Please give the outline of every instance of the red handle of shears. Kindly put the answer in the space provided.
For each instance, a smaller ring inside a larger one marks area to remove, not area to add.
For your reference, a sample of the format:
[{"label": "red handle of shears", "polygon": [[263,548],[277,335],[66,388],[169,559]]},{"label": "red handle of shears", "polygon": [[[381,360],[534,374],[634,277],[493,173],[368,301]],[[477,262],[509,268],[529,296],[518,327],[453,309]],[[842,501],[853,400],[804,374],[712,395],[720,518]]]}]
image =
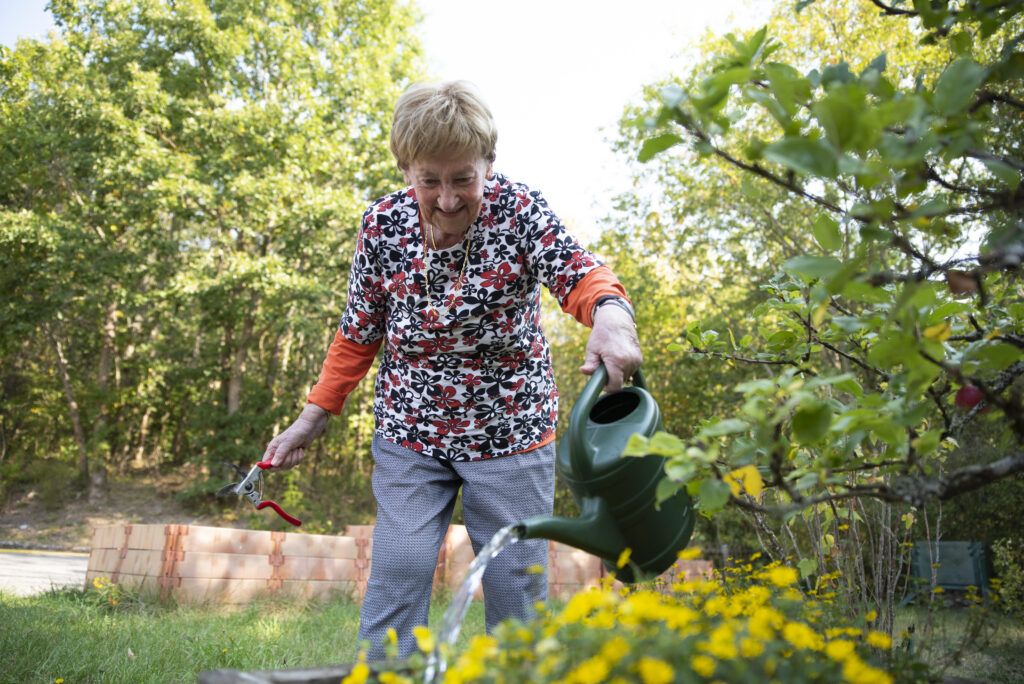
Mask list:
[{"label": "red handle of shears", "polygon": [[[274,501],[266,500],[268,501],[263,501],[257,505],[257,510],[261,510],[266,507],[272,508],[278,515],[291,524],[295,526],[301,526],[301,521],[283,511],[281,507]],[[270,462],[259,462],[255,465],[264,470],[265,470],[273,466]]]},{"label": "red handle of shears", "polygon": [[295,526],[301,526],[301,521],[283,511],[279,505],[273,501],[268,500],[262,502],[256,506],[258,511],[266,507],[270,507],[282,517],[286,521]]}]

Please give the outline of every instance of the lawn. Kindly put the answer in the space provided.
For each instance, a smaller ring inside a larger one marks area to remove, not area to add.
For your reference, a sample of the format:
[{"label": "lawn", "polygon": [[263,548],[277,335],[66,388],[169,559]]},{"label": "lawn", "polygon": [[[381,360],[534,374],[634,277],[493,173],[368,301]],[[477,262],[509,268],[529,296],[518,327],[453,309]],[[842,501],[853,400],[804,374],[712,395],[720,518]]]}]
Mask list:
[{"label": "lawn", "polygon": [[[169,606],[108,588],[104,590],[57,590],[35,597],[0,596],[0,683],[41,683],[194,682],[201,671],[231,668],[250,671],[340,664],[354,661],[359,613],[359,604],[345,598],[321,603],[264,602],[233,610],[207,607]],[[906,633],[913,624],[913,635],[895,638],[895,648],[909,648],[931,665],[945,668],[940,674],[985,682],[1024,682],[1024,621],[998,613],[991,613],[979,631],[968,617],[970,612],[962,608],[944,608],[930,612],[921,606],[902,609],[897,619],[897,634]],[[459,638],[458,649],[483,630],[483,605],[473,602]],[[438,625],[448,604],[442,600],[432,605],[431,624]]]},{"label": "lawn", "polygon": [[[163,607],[154,602],[123,594],[111,605],[110,595],[95,591],[63,590],[32,597],[0,596],[0,681],[4,684],[53,684],[61,680],[66,684],[195,682],[200,671],[233,668],[246,671],[331,665],[354,662],[360,605],[350,600],[340,599],[325,603],[288,604],[277,602],[258,603],[236,610],[184,607]],[[460,647],[470,636],[484,632],[482,603],[472,603],[460,636]],[[439,624],[447,605],[439,602],[432,606],[431,624]]]}]

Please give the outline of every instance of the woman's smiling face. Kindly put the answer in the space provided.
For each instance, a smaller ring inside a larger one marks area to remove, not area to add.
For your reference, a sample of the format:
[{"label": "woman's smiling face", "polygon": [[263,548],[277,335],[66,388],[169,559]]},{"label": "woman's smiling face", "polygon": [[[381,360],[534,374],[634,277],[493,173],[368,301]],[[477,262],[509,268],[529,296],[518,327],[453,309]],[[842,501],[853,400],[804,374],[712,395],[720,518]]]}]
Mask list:
[{"label": "woman's smiling face", "polygon": [[448,238],[445,242],[460,240],[481,213],[485,182],[491,171],[491,163],[474,155],[454,155],[424,158],[411,163],[403,172],[406,182],[414,187],[423,219],[440,233],[438,242],[442,236]]}]

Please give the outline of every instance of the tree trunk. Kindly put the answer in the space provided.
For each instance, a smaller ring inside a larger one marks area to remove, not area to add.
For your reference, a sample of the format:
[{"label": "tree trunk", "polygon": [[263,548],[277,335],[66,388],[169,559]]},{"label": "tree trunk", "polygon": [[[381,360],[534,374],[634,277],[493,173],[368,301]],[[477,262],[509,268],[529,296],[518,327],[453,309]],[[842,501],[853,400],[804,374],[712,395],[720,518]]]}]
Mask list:
[{"label": "tree trunk", "polygon": [[259,295],[253,294],[248,314],[245,318],[241,333],[238,337],[234,352],[231,357],[230,370],[228,378],[226,394],[227,415],[234,415],[240,407],[242,388],[246,370],[246,363],[248,355],[248,349],[254,337],[255,317],[253,313],[259,304]]},{"label": "tree trunk", "polygon": [[79,456],[79,475],[83,482],[89,482],[89,467],[87,445],[86,439],[72,385],[65,356],[60,342],[51,330],[46,326],[45,331],[53,348],[56,358],[58,374],[61,380],[67,402],[75,440]]},{"label": "tree trunk", "polygon": [[[95,409],[96,418],[93,423],[92,433],[94,437],[105,438],[109,422],[108,401],[107,395],[113,370],[115,349],[114,340],[116,329],[116,303],[110,302],[105,312],[102,333],[101,351],[96,375],[97,393],[97,401]],[[108,458],[113,455],[114,446],[110,443],[110,451]]]}]

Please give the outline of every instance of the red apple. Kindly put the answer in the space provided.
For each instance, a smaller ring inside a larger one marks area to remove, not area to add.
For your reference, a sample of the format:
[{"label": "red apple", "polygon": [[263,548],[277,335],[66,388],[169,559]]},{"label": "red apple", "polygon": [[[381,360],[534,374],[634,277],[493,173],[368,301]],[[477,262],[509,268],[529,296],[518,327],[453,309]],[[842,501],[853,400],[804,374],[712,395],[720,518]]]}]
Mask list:
[{"label": "red apple", "polygon": [[968,411],[978,404],[984,397],[982,391],[976,387],[971,385],[967,385],[960,388],[957,392],[955,398],[956,407],[964,411]]}]

